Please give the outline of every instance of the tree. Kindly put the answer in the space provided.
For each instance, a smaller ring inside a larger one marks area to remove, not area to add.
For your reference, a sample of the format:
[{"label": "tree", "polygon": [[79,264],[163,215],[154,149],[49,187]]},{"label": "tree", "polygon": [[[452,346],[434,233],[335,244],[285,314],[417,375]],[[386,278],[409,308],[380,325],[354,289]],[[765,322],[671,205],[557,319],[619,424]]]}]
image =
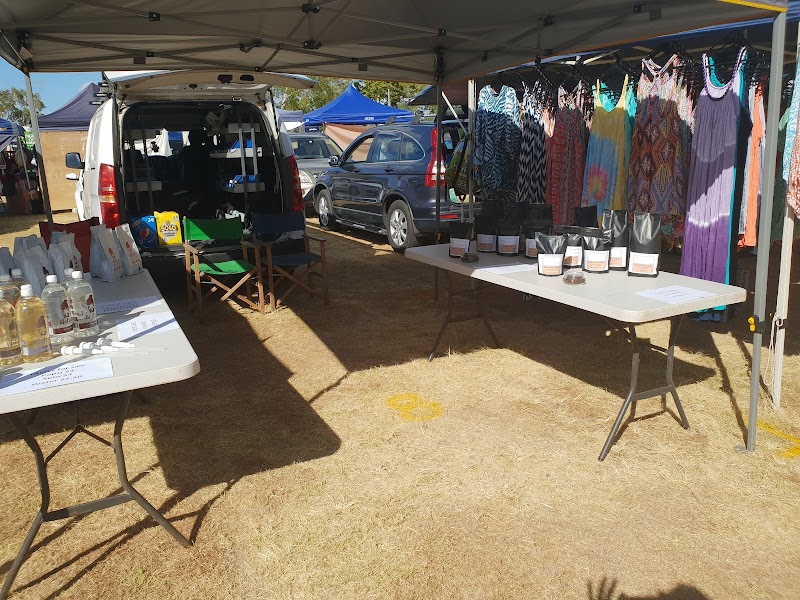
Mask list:
[{"label": "tree", "polygon": [[388,105],[398,108],[405,109],[409,109],[408,102],[422,90],[425,86],[418,84],[408,83],[364,80],[357,83],[358,90],[366,96],[376,101],[386,104],[388,99]]},{"label": "tree", "polygon": [[[6,90],[0,90],[0,116],[10,121],[30,126],[31,121],[27,103],[27,96],[26,91],[13,87]],[[37,115],[41,115],[45,107],[43,101],[38,93],[34,93],[34,102]]]},{"label": "tree", "polygon": [[347,79],[324,77],[318,77],[316,85],[310,89],[279,88],[276,100],[285,110],[300,110],[306,113],[321,107],[337,97],[350,85],[351,80]]}]

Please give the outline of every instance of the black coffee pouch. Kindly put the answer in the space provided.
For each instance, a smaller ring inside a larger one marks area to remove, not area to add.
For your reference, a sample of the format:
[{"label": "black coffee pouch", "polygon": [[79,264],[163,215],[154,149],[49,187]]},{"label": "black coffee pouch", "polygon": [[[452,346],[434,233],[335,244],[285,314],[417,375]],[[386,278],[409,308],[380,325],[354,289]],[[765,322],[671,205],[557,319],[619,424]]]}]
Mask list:
[{"label": "black coffee pouch", "polygon": [[504,221],[520,224],[520,226],[527,215],[529,204],[526,202],[515,202],[508,205],[506,216]]},{"label": "black coffee pouch", "polygon": [[589,235],[584,235],[582,239],[583,249],[583,270],[588,272],[597,273],[605,273],[609,271],[610,251],[612,244],[610,236],[603,236],[591,235],[594,232],[587,228]]},{"label": "black coffee pouch", "polygon": [[566,235],[567,245],[565,249],[564,266],[570,268],[582,266],[582,257],[583,253],[582,242],[583,233],[582,228],[573,226],[557,226],[555,229],[557,235]]},{"label": "black coffee pouch", "polygon": [[534,225],[525,225],[522,230],[525,238],[525,258],[537,259],[538,255],[538,247],[536,239],[537,234],[547,234],[549,231],[543,231],[538,227]]},{"label": "black coffee pouch", "polygon": [[659,271],[661,244],[661,215],[657,213],[635,213],[630,236],[630,250],[628,262],[628,275],[633,276],[656,277]]},{"label": "black coffee pouch", "polygon": [[501,255],[516,255],[519,250],[520,225],[512,222],[504,221],[497,224],[497,253]]},{"label": "black coffee pouch", "polygon": [[474,230],[475,229],[477,252],[495,252],[497,239],[496,233],[497,221],[496,217],[480,215],[476,217]]},{"label": "black coffee pouch", "polygon": [[574,209],[574,225],[581,227],[597,227],[598,221],[597,207],[595,204],[594,206],[580,207]]},{"label": "black coffee pouch", "polygon": [[567,247],[567,235],[552,235],[537,234],[536,239],[538,250],[538,271],[540,275],[549,276],[560,276],[563,271],[564,254]]},{"label": "black coffee pouch", "polygon": [[627,270],[627,258],[630,234],[630,227],[627,218],[629,213],[625,210],[605,210],[603,214],[602,223],[602,229],[610,235],[612,243],[612,247],[610,250],[610,270]]},{"label": "black coffee pouch", "polygon": [[458,258],[469,252],[470,241],[472,237],[473,223],[452,222],[449,226],[450,243],[449,254],[451,257]]}]

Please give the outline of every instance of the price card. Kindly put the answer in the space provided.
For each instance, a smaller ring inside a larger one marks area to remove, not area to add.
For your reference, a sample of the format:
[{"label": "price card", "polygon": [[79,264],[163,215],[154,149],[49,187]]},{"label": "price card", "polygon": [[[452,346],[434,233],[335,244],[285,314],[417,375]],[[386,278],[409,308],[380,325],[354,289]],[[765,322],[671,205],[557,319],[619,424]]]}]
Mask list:
[{"label": "price card", "polygon": [[179,328],[179,326],[174,316],[171,312],[166,311],[153,314],[121,319],[117,320],[116,333],[119,341],[131,341],[139,338],[146,333],[159,333]]},{"label": "price card", "polygon": [[117,312],[128,312],[140,308],[144,308],[162,305],[161,300],[154,296],[145,297],[135,298],[117,301],[97,303],[96,308],[97,314],[105,314]]},{"label": "price card", "polygon": [[25,370],[5,375],[0,380],[0,395],[14,394],[28,392],[70,384],[112,377],[113,371],[112,362],[110,358],[98,358],[89,360],[80,360],[63,364],[44,367],[29,371]]}]

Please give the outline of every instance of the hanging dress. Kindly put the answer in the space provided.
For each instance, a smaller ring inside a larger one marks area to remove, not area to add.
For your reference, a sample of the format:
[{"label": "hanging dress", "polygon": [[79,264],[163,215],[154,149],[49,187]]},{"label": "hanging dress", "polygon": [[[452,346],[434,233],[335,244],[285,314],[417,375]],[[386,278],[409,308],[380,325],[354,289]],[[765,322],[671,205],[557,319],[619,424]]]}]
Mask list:
[{"label": "hanging dress", "polygon": [[742,68],[745,52],[744,47],[739,54],[733,75],[728,83],[723,85],[717,81],[712,61],[707,55],[703,56],[704,87],[700,94],[695,111],[695,128],[692,147],[688,186],[686,224],[680,274],[726,284],[729,279],[729,265],[731,241],[731,218],[737,159],[737,143],[739,135],[739,120],[742,107]]},{"label": "hanging dress", "polygon": [[552,136],[548,142],[546,158],[546,202],[552,206],[554,225],[571,225],[574,220],[574,209],[580,207],[581,203],[587,134],[585,117],[577,105],[574,97],[570,97],[563,89],[559,89],[559,99]]},{"label": "hanging dress", "polygon": [[690,115],[691,107],[683,82],[676,69],[680,64],[679,56],[673,55],[662,68],[650,59],[642,60],[642,70],[637,93],[637,103],[631,147],[627,186],[627,208],[631,212],[661,213],[662,237],[669,248],[681,243],[683,236],[686,207],[687,175],[691,145]]},{"label": "hanging dress", "polygon": [[544,92],[537,80],[532,88],[526,88],[522,104],[522,125],[517,186],[517,198],[518,202],[541,203],[545,202],[545,186],[546,178],[545,129],[543,111],[540,99]]},{"label": "hanging dress", "polygon": [[755,247],[757,240],[757,226],[759,207],[761,201],[762,169],[763,158],[765,147],[765,115],[763,97],[763,90],[761,86],[754,86],[749,89],[750,111],[753,125],[751,135],[748,141],[747,162],[744,175],[745,181],[740,214],[739,229],[740,238],[739,247]]},{"label": "hanging dress", "polygon": [[608,209],[625,209],[625,192],[627,159],[630,147],[630,130],[628,109],[626,104],[627,96],[628,78],[626,74],[619,102],[609,110],[603,99],[602,87],[599,79],[595,88],[595,105],[591,131],[587,150],[582,199],[582,206],[597,206],[598,221],[602,220],[603,210]]},{"label": "hanging dress", "polygon": [[501,190],[516,190],[517,172],[521,133],[521,119],[515,90],[504,85],[498,93],[488,84],[481,90],[477,107],[475,164],[477,168],[477,179],[482,188]]}]

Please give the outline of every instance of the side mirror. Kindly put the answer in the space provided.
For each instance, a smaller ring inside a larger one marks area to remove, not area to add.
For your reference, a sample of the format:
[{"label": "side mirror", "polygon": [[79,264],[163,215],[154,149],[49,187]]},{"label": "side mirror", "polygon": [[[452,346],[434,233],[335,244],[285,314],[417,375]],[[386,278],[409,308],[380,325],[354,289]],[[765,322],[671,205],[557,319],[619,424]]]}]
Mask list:
[{"label": "side mirror", "polygon": [[75,152],[71,152],[66,154],[65,159],[66,167],[72,169],[76,169],[83,170],[85,167],[85,163],[81,159],[80,153]]},{"label": "side mirror", "polygon": [[332,167],[338,166],[340,161],[340,160],[339,156],[334,155],[330,157],[329,161],[329,165]]},{"label": "side mirror", "polygon": [[66,179],[71,181],[75,181],[77,182],[79,178],[77,174],[73,173],[67,173],[65,176]]}]

